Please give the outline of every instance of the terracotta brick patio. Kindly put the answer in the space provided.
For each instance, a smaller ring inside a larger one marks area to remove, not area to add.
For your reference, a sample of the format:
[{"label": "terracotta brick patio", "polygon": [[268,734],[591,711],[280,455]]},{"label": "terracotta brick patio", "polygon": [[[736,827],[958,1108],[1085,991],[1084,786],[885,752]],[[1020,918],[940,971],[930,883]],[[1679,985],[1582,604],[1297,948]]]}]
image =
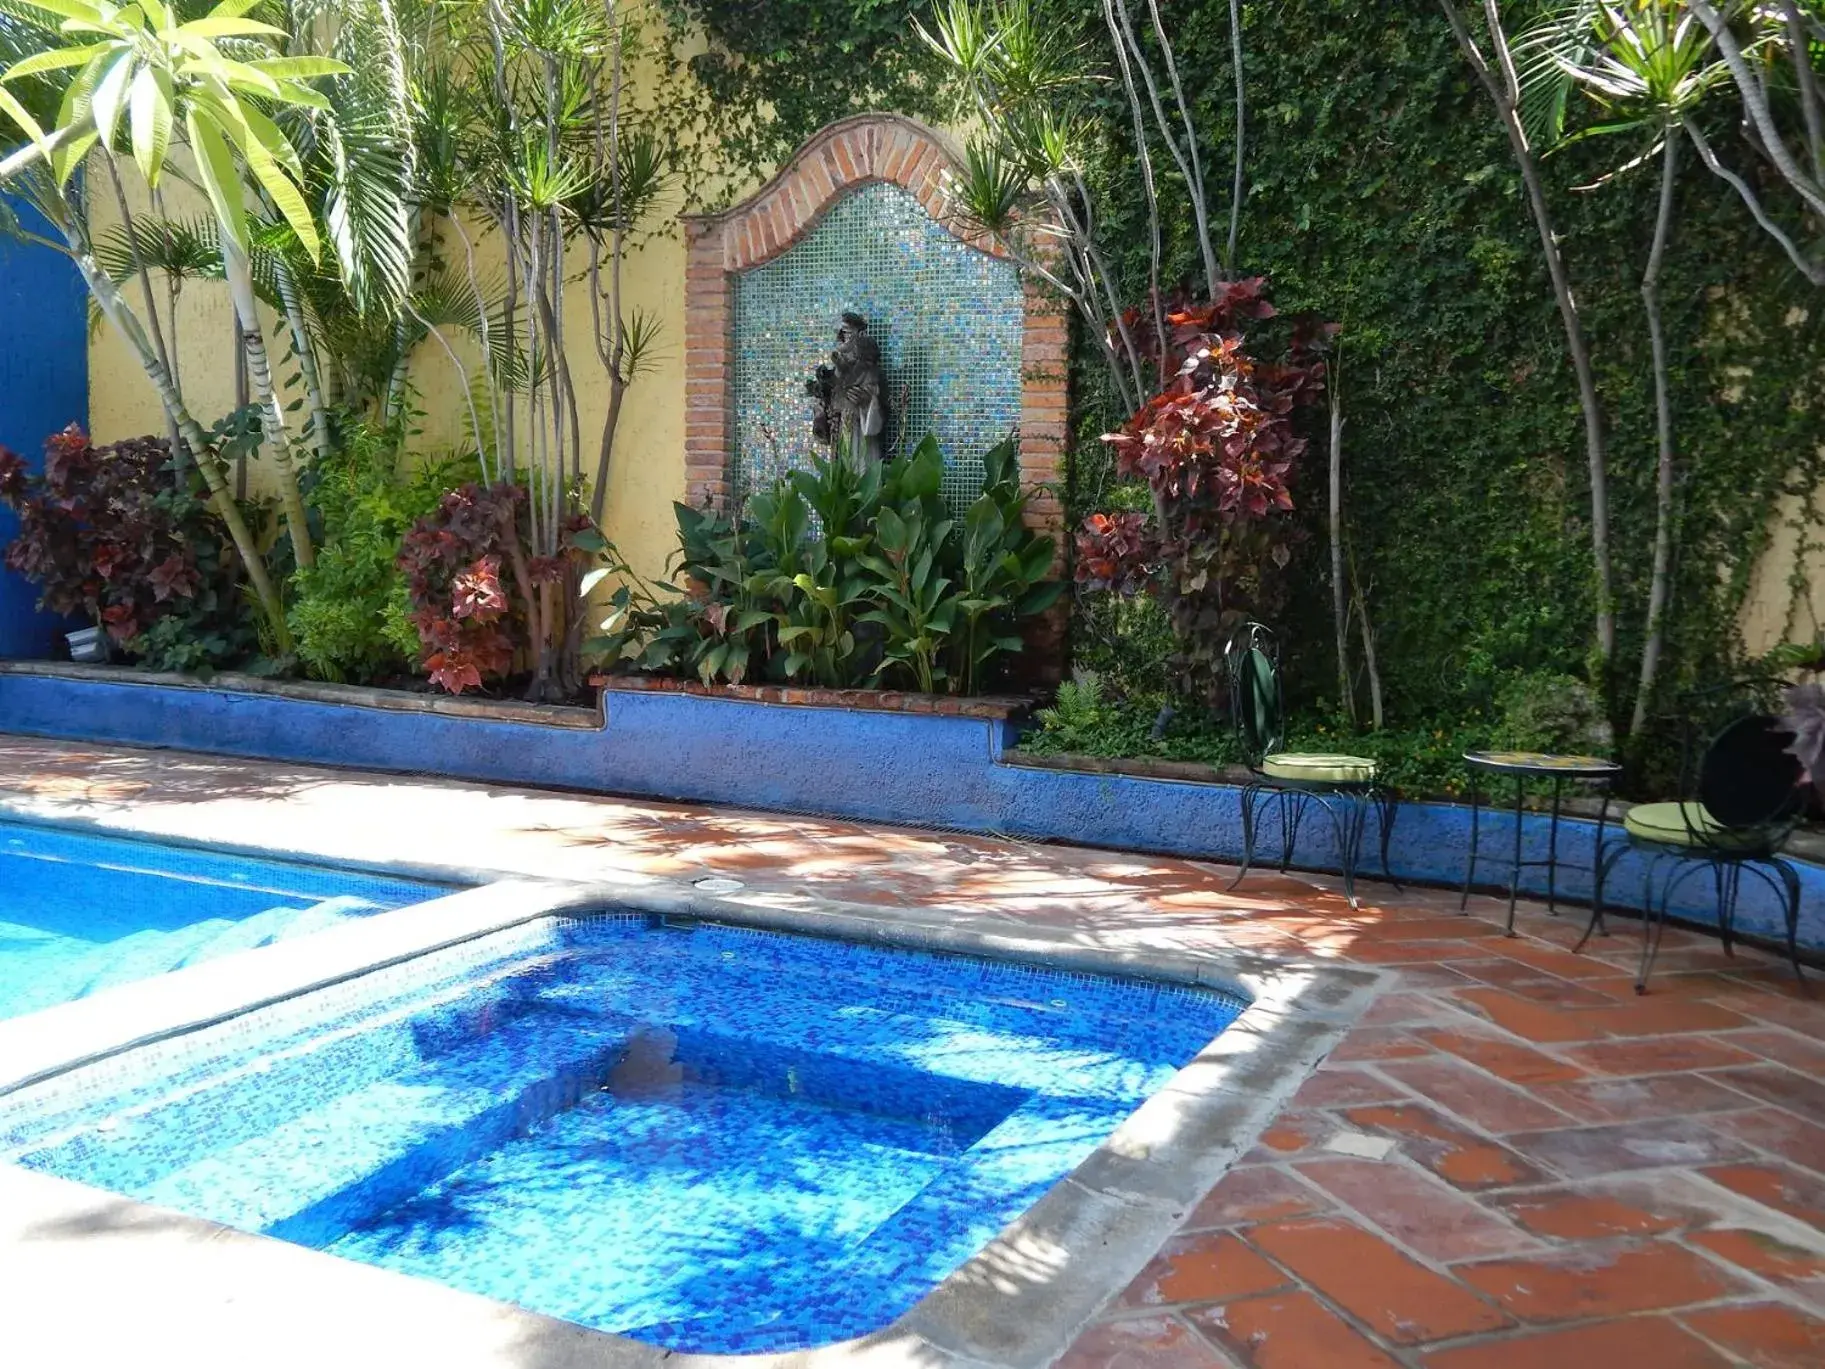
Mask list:
[{"label": "terracotta brick patio", "polygon": [[811,898],[950,909],[1063,925],[1100,946],[1235,946],[1384,967],[1391,983],[1356,1029],[1061,1363],[1073,1369],[1364,1369],[1400,1365],[1437,1369],[1688,1369],[1825,1367],[1825,1002],[1799,997],[1786,967],[1749,950],[1727,958],[1710,938],[1671,931],[1648,997],[1631,991],[1635,925],[1623,919],[1583,957],[1570,954],[1582,920],[1524,906],[1516,939],[1502,936],[1497,901],[1474,898],[1467,918],[1447,891],[1374,888],[1355,912],[1325,878],[1255,875],[1233,895],[1223,866],[827,821],[0,737],[0,813],[78,818],[145,834],[287,848],[338,860],[426,862],[562,877],[734,875],[751,901],[781,906]]}]

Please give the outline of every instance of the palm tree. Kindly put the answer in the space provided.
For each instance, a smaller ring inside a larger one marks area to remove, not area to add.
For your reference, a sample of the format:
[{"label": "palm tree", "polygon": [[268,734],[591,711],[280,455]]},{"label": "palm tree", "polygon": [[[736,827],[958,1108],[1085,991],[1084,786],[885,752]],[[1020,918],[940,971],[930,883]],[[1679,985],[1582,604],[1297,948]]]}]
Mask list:
[{"label": "palm tree", "polygon": [[[1659,284],[1673,221],[1682,136],[1694,127],[1692,117],[1709,92],[1729,77],[1709,32],[1680,0],[1571,0],[1518,41],[1525,113],[1551,146],[1597,136],[1632,138],[1638,145],[1611,180],[1658,158],[1660,184],[1653,235],[1641,287],[1650,340],[1656,415],[1656,526],[1642,659],[1630,731],[1642,729],[1653,699],[1664,644],[1673,551],[1676,460],[1668,359]],[[1580,90],[1596,107],[1602,121],[1567,136],[1568,96]]]},{"label": "palm tree", "polygon": [[[224,0],[206,15],[190,20],[160,0],[123,7],[86,0],[7,0],[11,14],[41,14],[40,24],[22,30],[43,44],[0,76],[7,85],[55,72],[74,72],[62,89],[49,132],[17,96],[0,106],[25,133],[29,144],[5,162],[9,180],[48,167],[55,177],[54,196],[40,186],[40,208],[49,207],[100,310],[137,351],[173,423],[189,446],[236,544],[269,622],[283,621],[279,597],[230,494],[222,463],[177,393],[167,360],[94,259],[77,204],[66,194],[70,179],[93,148],[109,159],[123,134],[147,189],[157,190],[179,132],[216,218],[224,267],[273,444],[287,529],[300,564],[311,562],[308,526],[260,328],[250,266],[246,179],[252,179],[314,260],[320,248],[316,227],[298,186],[302,170],[296,150],[261,105],[326,107],[328,102],[308,81],[348,70],[330,57],[279,55],[269,42],[284,31],[246,17],[256,0]],[[47,21],[59,20],[90,41],[60,47]],[[265,55],[229,56],[222,44],[244,39]]]}]

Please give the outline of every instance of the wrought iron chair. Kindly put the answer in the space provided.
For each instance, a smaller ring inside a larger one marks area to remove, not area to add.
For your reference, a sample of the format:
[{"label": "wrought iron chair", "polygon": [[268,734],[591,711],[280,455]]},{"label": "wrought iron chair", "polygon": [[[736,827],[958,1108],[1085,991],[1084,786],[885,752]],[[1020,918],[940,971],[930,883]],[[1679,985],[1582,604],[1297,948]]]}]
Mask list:
[{"label": "wrought iron chair", "polygon": [[1253,865],[1258,810],[1264,801],[1278,801],[1282,840],[1280,870],[1290,866],[1306,811],[1315,807],[1328,817],[1336,840],[1347,900],[1352,908],[1358,906],[1354,885],[1368,811],[1379,808],[1382,875],[1393,883],[1388,867],[1388,847],[1396,809],[1396,795],[1380,784],[1375,760],[1346,754],[1288,752],[1283,750],[1285,714],[1277,637],[1261,623],[1245,623],[1231,639],[1225,657],[1233,717],[1253,776],[1240,795],[1244,850],[1241,868],[1229,887],[1237,887]]},{"label": "wrought iron chair", "polygon": [[[1786,750],[1792,735],[1756,704],[1737,702],[1712,715],[1713,734],[1694,767],[1695,741],[1707,725],[1687,715],[1681,770],[1686,801],[1637,805],[1624,816],[1624,834],[1599,852],[1590,925],[1574,949],[1581,952],[1594,933],[1603,927],[1603,887],[1620,859],[1632,851],[1644,856],[1642,948],[1635,988],[1643,994],[1660,946],[1673,896],[1691,875],[1708,871],[1714,881],[1722,946],[1733,955],[1734,921],[1742,876],[1746,872],[1761,880],[1782,901],[1789,958],[1803,988],[1806,984],[1797,949],[1802,886],[1792,865],[1778,854],[1804,813],[1801,763]],[[1688,697],[1695,706],[1719,690]],[[1739,700],[1747,683],[1729,688]],[[1655,879],[1665,871],[1656,900]]]}]

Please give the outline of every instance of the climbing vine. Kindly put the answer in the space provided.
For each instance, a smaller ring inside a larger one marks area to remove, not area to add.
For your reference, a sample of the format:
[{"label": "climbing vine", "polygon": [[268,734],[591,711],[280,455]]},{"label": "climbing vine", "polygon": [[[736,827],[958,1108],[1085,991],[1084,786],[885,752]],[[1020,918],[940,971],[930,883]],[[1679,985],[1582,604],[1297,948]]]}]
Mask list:
[{"label": "climbing vine", "polygon": [[[1577,397],[1544,267],[1507,143],[1431,0],[1280,0],[1244,5],[1244,73],[1250,112],[1238,271],[1269,277],[1280,309],[1338,321],[1348,423],[1346,518],[1351,553],[1372,609],[1392,725],[1451,730],[1526,676],[1589,676],[1594,610],[1586,516],[1589,496]],[[1719,181],[1689,159],[1678,188],[1680,222],[1661,277],[1679,449],[1676,555],[1662,698],[1742,662],[1740,616],[1781,520],[1810,505],[1825,478],[1825,294],[1805,284]],[[699,131],[728,157],[772,163],[829,119],[868,105],[934,115],[926,57],[909,21],[930,8],[916,0],[806,0],[787,6],[724,0],[663,0],[709,38],[709,52],[684,59],[702,84]],[[1592,345],[1609,430],[1619,669],[1639,660],[1653,536],[1655,450],[1652,382],[1639,285],[1654,223],[1655,176],[1629,173],[1597,194],[1577,190],[1614,166],[1614,150],[1584,143],[1545,158],[1549,196]],[[1308,535],[1295,546],[1293,597],[1281,616],[1293,699],[1320,703],[1336,693],[1320,461],[1291,490]],[[1163,6],[1211,163],[1231,155],[1233,79],[1228,4],[1177,0]],[[1131,300],[1144,295],[1149,249],[1120,83],[1106,83],[1096,115],[1109,132],[1091,174],[1107,246]],[[1098,436],[1128,417],[1106,401],[1101,359],[1083,346],[1072,376],[1078,423],[1069,493],[1072,517],[1145,508],[1146,492],[1120,480]],[[1135,688],[1167,689],[1171,668],[1158,621],[1084,597],[1078,607],[1078,658]],[[1201,278],[1193,225],[1171,174],[1161,175],[1167,284]],[[1107,37],[1075,0],[1031,0],[1093,48]],[[1782,564],[1763,579],[1798,595],[1809,568]],[[1782,545],[1816,557],[1818,536],[1788,530]]]}]

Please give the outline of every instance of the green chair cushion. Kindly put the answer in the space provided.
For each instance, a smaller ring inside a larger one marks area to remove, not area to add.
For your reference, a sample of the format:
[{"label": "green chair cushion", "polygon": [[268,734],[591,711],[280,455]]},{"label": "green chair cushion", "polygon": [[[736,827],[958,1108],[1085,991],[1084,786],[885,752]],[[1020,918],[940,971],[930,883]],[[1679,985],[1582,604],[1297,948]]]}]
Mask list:
[{"label": "green chair cushion", "polygon": [[1660,802],[1633,806],[1624,816],[1625,831],[1637,839],[1663,845],[1683,847],[1702,845],[1725,849],[1752,849],[1765,844],[1763,834],[1726,828],[1715,820],[1700,803]]},{"label": "green chair cushion", "polygon": [[1317,754],[1277,753],[1266,757],[1261,764],[1262,773],[1271,778],[1308,783],[1363,784],[1372,782],[1376,776],[1376,763],[1371,759],[1341,754]]}]

